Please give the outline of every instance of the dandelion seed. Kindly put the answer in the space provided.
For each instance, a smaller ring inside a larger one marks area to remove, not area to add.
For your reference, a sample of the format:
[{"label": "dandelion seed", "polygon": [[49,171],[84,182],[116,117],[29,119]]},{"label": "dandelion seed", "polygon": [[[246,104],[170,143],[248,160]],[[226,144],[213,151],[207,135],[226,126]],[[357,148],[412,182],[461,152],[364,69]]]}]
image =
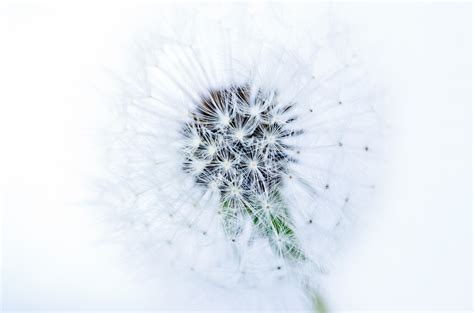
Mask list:
[{"label": "dandelion seed", "polygon": [[210,156],[214,156],[216,154],[217,150],[217,149],[216,145],[212,144],[210,145],[209,145],[207,149],[209,151],[207,151]]},{"label": "dandelion seed", "polygon": [[244,132],[242,131],[244,130],[239,129],[235,131],[235,137],[237,140],[242,142],[245,136]]}]

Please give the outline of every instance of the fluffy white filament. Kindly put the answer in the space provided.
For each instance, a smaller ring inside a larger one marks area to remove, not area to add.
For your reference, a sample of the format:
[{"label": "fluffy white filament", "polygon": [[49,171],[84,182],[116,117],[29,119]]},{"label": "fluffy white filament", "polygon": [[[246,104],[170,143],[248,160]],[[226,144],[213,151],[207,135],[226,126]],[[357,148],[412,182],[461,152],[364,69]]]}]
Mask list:
[{"label": "fluffy white filament", "polygon": [[[134,245],[146,247],[146,253],[157,262],[228,287],[265,286],[279,282],[300,285],[316,290],[330,263],[336,244],[359,210],[365,206],[373,190],[371,164],[379,149],[376,140],[377,120],[374,108],[377,100],[368,86],[363,72],[335,41],[334,34],[315,29],[310,18],[301,20],[300,30],[281,22],[279,14],[252,13],[247,10],[206,14],[215,11],[198,10],[168,23],[160,23],[159,36],[151,36],[141,78],[131,78],[129,97],[124,102],[123,132],[118,135],[111,149],[114,185],[108,199]],[[236,90],[245,86],[249,101],[243,101]],[[213,93],[226,90],[218,101]]]}]

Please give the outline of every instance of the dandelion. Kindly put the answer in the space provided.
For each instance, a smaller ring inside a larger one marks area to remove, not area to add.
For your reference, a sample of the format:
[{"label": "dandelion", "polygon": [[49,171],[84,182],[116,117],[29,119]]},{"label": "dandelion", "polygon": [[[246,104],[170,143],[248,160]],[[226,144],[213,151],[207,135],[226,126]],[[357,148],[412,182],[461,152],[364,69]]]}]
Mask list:
[{"label": "dandelion", "polygon": [[[344,57],[325,39],[312,38],[312,33],[294,33],[273,16],[264,13],[257,19],[245,11],[232,15],[241,17],[228,20],[219,15],[206,16],[192,15],[193,26],[186,25],[169,36],[154,37],[152,51],[144,63],[143,78],[135,86],[124,106],[125,126],[113,151],[118,178],[116,184],[121,196],[120,215],[128,226],[145,238],[149,246],[177,268],[190,271],[223,286],[258,286],[278,282],[298,285],[314,308],[321,310],[320,284],[331,262],[331,256],[344,227],[353,218],[354,212],[364,204],[364,195],[373,189],[368,165],[378,149],[373,134],[377,121],[373,106],[376,100],[367,86],[362,72]],[[271,30],[258,31],[264,24]],[[305,39],[295,45],[295,39]],[[274,39],[275,33],[284,34]]]}]

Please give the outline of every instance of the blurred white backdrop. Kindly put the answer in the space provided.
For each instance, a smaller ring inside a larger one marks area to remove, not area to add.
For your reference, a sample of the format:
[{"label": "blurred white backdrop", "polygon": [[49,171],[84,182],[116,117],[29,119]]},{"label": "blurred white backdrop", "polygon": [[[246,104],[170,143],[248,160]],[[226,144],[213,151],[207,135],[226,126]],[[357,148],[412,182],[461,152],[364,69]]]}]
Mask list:
[{"label": "blurred white backdrop", "polygon": [[[138,281],[127,267],[127,263],[114,248],[100,241],[105,228],[100,216],[85,202],[92,196],[90,186],[94,177],[101,176],[100,150],[97,133],[107,120],[105,106],[94,87],[103,84],[104,73],[121,66],[137,33],[151,25],[154,18],[159,18],[160,5],[145,2],[117,1],[78,2],[63,3],[54,1],[20,2],[0,2],[0,176],[1,238],[1,310],[116,310],[166,309],[160,291]],[[342,255],[330,280],[327,295],[335,310],[470,310],[472,306],[472,201],[471,158],[472,4],[414,3],[384,4],[368,3],[364,4],[333,4],[331,10],[350,27],[349,32],[360,55],[386,86],[387,106],[383,114],[390,127],[390,146],[382,195],[369,220]]]}]

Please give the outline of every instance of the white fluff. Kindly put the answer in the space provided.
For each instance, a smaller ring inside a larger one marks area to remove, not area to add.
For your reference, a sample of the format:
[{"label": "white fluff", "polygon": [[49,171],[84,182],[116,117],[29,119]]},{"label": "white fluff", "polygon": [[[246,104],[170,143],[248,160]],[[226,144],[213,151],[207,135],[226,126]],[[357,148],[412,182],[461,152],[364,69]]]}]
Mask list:
[{"label": "white fluff", "polygon": [[[146,53],[142,70],[127,80],[121,123],[123,129],[110,146],[110,164],[114,176],[107,198],[129,247],[138,247],[158,267],[172,267],[176,271],[230,288],[267,287],[275,283],[299,286],[312,302],[310,293],[318,291],[322,277],[328,270],[338,241],[371,197],[374,182],[372,166],[379,152],[377,118],[373,107],[378,101],[359,66],[331,28],[321,28],[324,22],[297,8],[273,6],[259,10],[238,5],[224,8],[201,7],[163,15],[163,19],[157,22],[157,32],[144,45]],[[250,104],[229,96],[225,101],[226,105],[213,110],[204,123],[221,135],[214,138],[206,137],[191,118],[210,91],[249,85]],[[258,223],[252,223],[252,217],[260,214],[281,217],[295,232],[285,236],[275,230],[268,235],[257,232]],[[279,246],[296,243],[305,255],[304,259],[291,260]],[[270,162],[275,160],[267,152],[285,150],[283,172]],[[249,142],[249,134],[262,124],[269,125],[285,125],[283,129],[267,126],[261,137]],[[282,179],[277,188],[282,199],[276,199],[267,181],[270,177]],[[242,181],[261,182],[263,187],[255,186],[249,196],[242,186]],[[230,218],[222,209],[223,201],[236,209]],[[217,171],[197,181],[197,177],[211,167]],[[241,153],[236,147],[249,145],[253,154]],[[298,135],[284,136],[282,131],[303,130]],[[245,123],[237,125],[236,115],[246,117]],[[292,15],[298,16],[298,24],[289,23]],[[232,158],[218,155],[232,150]],[[261,115],[269,107],[272,113],[267,116]],[[186,124],[189,132],[187,136],[182,135]],[[289,104],[291,108],[287,114],[283,109]],[[204,151],[196,158],[197,148]],[[255,202],[263,205],[255,209]]]}]

